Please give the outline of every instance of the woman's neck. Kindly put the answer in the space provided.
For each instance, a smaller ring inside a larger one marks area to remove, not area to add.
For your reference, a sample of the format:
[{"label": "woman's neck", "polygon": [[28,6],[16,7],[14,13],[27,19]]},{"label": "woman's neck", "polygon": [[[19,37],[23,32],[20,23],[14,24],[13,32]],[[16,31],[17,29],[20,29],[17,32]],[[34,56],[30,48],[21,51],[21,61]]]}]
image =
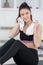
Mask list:
[{"label": "woman's neck", "polygon": [[27,22],[26,25],[27,26],[29,26],[32,22],[32,20],[31,20]]}]

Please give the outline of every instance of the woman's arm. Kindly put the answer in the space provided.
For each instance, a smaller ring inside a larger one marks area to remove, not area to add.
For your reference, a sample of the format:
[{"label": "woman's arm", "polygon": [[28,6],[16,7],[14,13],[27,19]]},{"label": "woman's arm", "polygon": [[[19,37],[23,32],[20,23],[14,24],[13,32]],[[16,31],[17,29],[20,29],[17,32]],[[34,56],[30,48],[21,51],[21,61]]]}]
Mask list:
[{"label": "woman's arm", "polygon": [[41,42],[41,35],[42,29],[40,24],[36,24],[34,32],[34,45],[38,48],[40,46]]},{"label": "woman's arm", "polygon": [[14,28],[10,31],[8,36],[10,37],[8,38],[13,38],[18,34],[20,30],[20,26],[18,22],[15,27],[14,25]]}]

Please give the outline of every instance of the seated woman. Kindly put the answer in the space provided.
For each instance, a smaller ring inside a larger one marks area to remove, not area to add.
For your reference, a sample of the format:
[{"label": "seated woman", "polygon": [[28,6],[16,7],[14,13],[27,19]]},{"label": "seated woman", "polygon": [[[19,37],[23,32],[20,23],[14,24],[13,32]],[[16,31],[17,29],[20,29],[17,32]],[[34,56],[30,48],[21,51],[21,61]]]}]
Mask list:
[{"label": "seated woman", "polygon": [[[32,19],[32,13],[30,8],[26,2],[24,2],[20,5],[19,10],[19,14],[17,19],[17,23],[15,27],[14,25],[14,27],[10,32],[9,34],[10,40],[9,40],[1,47],[0,52],[0,65],[2,64],[12,57],[13,57],[13,58],[17,65],[37,65],[39,60],[38,55],[38,47],[40,46],[41,42],[41,26],[36,20],[35,23]],[[20,31],[20,40],[18,40],[14,39],[14,38]]]}]

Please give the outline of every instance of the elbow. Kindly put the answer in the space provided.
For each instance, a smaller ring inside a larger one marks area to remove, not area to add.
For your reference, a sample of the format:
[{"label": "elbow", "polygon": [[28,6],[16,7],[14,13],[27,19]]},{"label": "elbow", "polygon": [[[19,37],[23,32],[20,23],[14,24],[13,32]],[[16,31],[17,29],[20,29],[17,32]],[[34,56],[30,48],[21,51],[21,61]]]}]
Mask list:
[{"label": "elbow", "polygon": [[9,35],[8,37],[10,38],[14,38],[13,37]]},{"label": "elbow", "polygon": [[41,46],[38,44],[36,45],[35,43],[35,47],[38,48]]},{"label": "elbow", "polygon": [[9,35],[8,37],[11,38],[13,37]]},{"label": "elbow", "polygon": [[9,34],[8,36],[9,38],[13,38],[15,37],[11,34]]},{"label": "elbow", "polygon": [[34,42],[35,47],[39,48],[41,44],[41,40],[37,41]]}]

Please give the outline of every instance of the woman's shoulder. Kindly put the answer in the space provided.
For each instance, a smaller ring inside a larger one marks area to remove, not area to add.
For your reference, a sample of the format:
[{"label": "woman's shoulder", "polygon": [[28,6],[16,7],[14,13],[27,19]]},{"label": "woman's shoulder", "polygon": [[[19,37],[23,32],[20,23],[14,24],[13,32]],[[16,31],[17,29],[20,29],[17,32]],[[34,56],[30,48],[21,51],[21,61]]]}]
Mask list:
[{"label": "woman's shoulder", "polygon": [[40,26],[41,28],[41,25],[38,20],[36,20],[32,22],[36,25],[34,26]]},{"label": "woman's shoulder", "polygon": [[39,21],[37,20],[33,20],[34,25],[35,24],[39,24]]}]

